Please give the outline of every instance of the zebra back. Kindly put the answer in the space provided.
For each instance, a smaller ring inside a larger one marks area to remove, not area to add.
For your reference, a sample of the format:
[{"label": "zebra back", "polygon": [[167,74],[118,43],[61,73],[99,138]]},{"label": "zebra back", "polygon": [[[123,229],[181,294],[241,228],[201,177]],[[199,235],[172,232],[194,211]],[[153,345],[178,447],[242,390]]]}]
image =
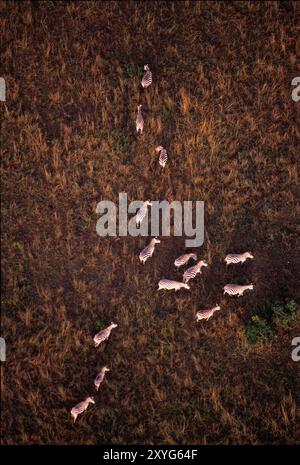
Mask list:
[{"label": "zebra back", "polygon": [[136,224],[139,225],[143,220],[147,213],[147,204],[144,203],[143,205],[138,211],[136,215]]},{"label": "zebra back", "polygon": [[164,168],[166,164],[168,158],[167,153],[168,152],[164,149],[162,150],[161,150],[159,158],[159,164]]},{"label": "zebra back", "polygon": [[174,289],[177,290],[183,287],[189,289],[191,288],[185,283],[167,279],[163,279],[159,281],[159,289],[165,289],[170,290]]},{"label": "zebra back", "polygon": [[189,268],[184,272],[183,277],[183,281],[184,283],[188,283],[189,280],[193,278],[197,275],[197,273],[201,272],[201,265],[199,268],[199,264],[198,264]]},{"label": "zebra back", "polygon": [[105,377],[106,370],[103,367],[100,372],[97,375],[94,382],[95,385],[97,390],[98,390],[100,385],[103,381]]},{"label": "zebra back", "polygon": [[151,257],[154,251],[155,243],[152,243],[152,242],[142,250],[139,256],[140,260],[143,262],[144,262],[150,257]]},{"label": "zebra back", "polygon": [[224,293],[228,293],[230,295],[234,295],[240,293],[240,292],[243,288],[244,287],[236,284],[228,284],[226,285],[225,285],[223,289],[224,289]]},{"label": "zebra back", "polygon": [[227,264],[232,264],[230,263],[236,264],[243,260],[243,254],[228,254],[225,258],[225,260]]},{"label": "zebra back", "polygon": [[188,262],[190,258],[193,258],[193,260],[197,260],[197,255],[193,253],[190,253],[182,255],[175,260],[174,264],[178,267],[182,266]]},{"label": "zebra back", "polygon": [[71,409],[71,414],[73,415],[77,415],[83,412],[86,408],[86,401],[82,401],[76,405]]},{"label": "zebra back", "polygon": [[93,340],[94,340],[96,348],[100,343],[101,343],[106,340],[109,336],[111,331],[111,328],[109,327],[103,330],[102,330],[95,335]]},{"label": "zebra back", "polygon": [[202,319],[208,319],[212,314],[213,313],[212,310],[204,310],[202,311],[198,311],[196,315],[198,321]]},{"label": "zebra back", "polygon": [[159,287],[160,289],[164,288],[162,289],[167,289],[169,290],[174,288],[174,285],[175,281],[167,279],[163,279],[159,281]]},{"label": "zebra back", "polygon": [[147,65],[145,67],[146,72],[143,77],[141,83],[143,88],[146,88],[150,86],[152,82],[152,73]]},{"label": "zebra back", "polygon": [[138,113],[136,119],[136,128],[137,132],[140,131],[142,132],[143,130],[144,120],[141,111],[141,105],[138,105]]}]

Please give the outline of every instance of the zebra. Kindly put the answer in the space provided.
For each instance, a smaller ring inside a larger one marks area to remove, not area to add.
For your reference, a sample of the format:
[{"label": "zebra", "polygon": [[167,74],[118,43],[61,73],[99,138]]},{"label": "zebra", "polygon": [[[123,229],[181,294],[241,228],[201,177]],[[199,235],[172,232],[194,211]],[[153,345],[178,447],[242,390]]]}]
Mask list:
[{"label": "zebra", "polygon": [[201,260],[195,265],[189,268],[184,272],[183,277],[183,281],[184,283],[188,283],[189,280],[193,278],[199,273],[201,274],[201,269],[203,266],[207,267],[208,265],[206,262]]},{"label": "zebra", "polygon": [[112,322],[108,327],[103,330],[102,330],[95,335],[94,338],[95,347],[97,347],[101,344],[100,343],[108,339],[113,328],[117,327],[118,325]]},{"label": "zebra", "polygon": [[143,132],[144,120],[141,111],[142,105],[138,105],[137,110],[138,108],[138,111],[136,119],[136,132],[139,133],[139,132],[141,133]]},{"label": "zebra", "polygon": [[152,72],[151,72],[148,64],[145,64],[144,67],[144,69],[146,72],[143,77],[141,83],[142,87],[145,88],[149,87],[151,85],[152,81]]},{"label": "zebra", "polygon": [[88,407],[90,403],[95,404],[94,398],[92,397],[87,397],[85,400],[79,403],[71,409],[71,415],[73,418],[75,424],[78,415],[84,412]]},{"label": "zebra", "polygon": [[190,286],[189,285],[185,283],[167,279],[163,279],[159,281],[158,286],[158,290],[165,289],[170,290],[174,289],[175,291],[176,292],[182,288],[189,289],[190,289]]},{"label": "zebra", "polygon": [[221,310],[221,308],[217,303],[216,306],[208,310],[200,311],[199,310],[196,314],[197,322],[203,319],[207,320],[212,317],[215,312]]},{"label": "zebra", "polygon": [[186,264],[190,259],[191,257],[195,262],[197,259],[197,254],[193,253],[189,253],[182,255],[175,260],[174,264],[177,268],[177,269],[182,266]]},{"label": "zebra", "polygon": [[152,206],[152,204],[150,200],[148,200],[144,202],[142,206],[138,211],[136,215],[136,225],[137,227],[140,226],[141,222],[142,222],[147,212],[147,208],[148,206]]},{"label": "zebra", "polygon": [[95,385],[97,392],[99,388],[101,383],[103,382],[105,375],[106,371],[107,372],[111,370],[106,366],[103,366],[101,370],[97,375],[94,381],[94,385]]},{"label": "zebra", "polygon": [[252,259],[255,257],[250,253],[252,252],[245,252],[241,254],[228,254],[225,258],[226,265],[232,264],[243,263],[249,258]]},{"label": "zebra", "polygon": [[159,161],[160,167],[161,165],[163,169],[164,168],[166,164],[168,158],[166,148],[165,150],[162,146],[158,146],[155,150],[157,151],[155,152],[160,152]]},{"label": "zebra", "polygon": [[140,252],[139,257],[140,260],[143,265],[145,264],[146,260],[152,256],[155,248],[155,244],[158,243],[162,242],[161,241],[155,237],[156,238],[151,239],[151,240],[148,246],[147,246]]},{"label": "zebra", "polygon": [[252,290],[254,289],[254,285],[253,284],[245,285],[232,284],[228,284],[223,287],[224,293],[223,292],[224,296],[226,293],[230,295],[235,295],[242,296],[243,294],[247,289]]}]

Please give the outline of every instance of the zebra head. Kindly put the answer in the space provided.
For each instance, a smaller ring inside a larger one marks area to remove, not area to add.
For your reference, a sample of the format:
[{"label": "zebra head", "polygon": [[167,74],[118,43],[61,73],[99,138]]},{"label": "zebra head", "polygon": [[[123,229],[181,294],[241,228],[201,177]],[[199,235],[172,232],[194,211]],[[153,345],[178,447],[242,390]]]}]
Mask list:
[{"label": "zebra head", "polygon": [[161,146],[159,146],[155,148],[156,153],[157,152],[161,152],[159,151],[163,150],[163,147]]},{"label": "zebra head", "polygon": [[246,252],[245,254],[247,258],[254,259],[254,257],[252,253],[250,252]]},{"label": "zebra head", "polygon": [[93,397],[87,397],[86,400],[86,402],[90,403],[95,404],[95,401]]},{"label": "zebra head", "polygon": [[148,64],[145,64],[144,66],[144,70],[147,71],[151,70],[150,69]]}]

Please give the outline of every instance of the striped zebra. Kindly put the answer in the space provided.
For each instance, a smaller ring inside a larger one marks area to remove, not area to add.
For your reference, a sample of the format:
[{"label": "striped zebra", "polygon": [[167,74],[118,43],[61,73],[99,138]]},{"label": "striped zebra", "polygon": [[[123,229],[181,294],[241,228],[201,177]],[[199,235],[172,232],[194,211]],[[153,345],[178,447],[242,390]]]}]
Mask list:
[{"label": "striped zebra", "polygon": [[143,77],[141,83],[142,87],[145,88],[149,87],[151,85],[152,81],[152,72],[151,72],[148,64],[145,64],[144,67],[144,69],[146,72]]},{"label": "striped zebra", "polygon": [[139,258],[143,265],[145,265],[144,264],[148,258],[150,258],[153,254],[155,247],[156,244],[161,242],[159,239],[155,238],[153,238],[150,242],[148,246],[146,246],[141,252],[140,251]]},{"label": "striped zebra", "polygon": [[207,320],[211,318],[215,312],[221,310],[221,308],[217,303],[216,306],[208,310],[200,311],[199,310],[196,314],[197,322],[203,319]]},{"label": "striped zebra", "polygon": [[159,159],[159,164],[164,168],[166,164],[168,158],[166,148],[165,150],[162,146],[158,146],[155,150],[157,151],[155,152],[160,152]]},{"label": "striped zebra", "polygon": [[197,259],[197,254],[193,253],[189,253],[182,255],[175,260],[174,265],[178,268],[186,264],[190,259],[191,257],[195,262]]},{"label": "striped zebra", "polygon": [[255,257],[249,252],[245,252],[241,254],[228,254],[225,258],[226,265],[233,264],[244,263],[249,257],[249,259],[253,259]]},{"label": "striped zebra", "polygon": [[158,286],[158,290],[164,289],[169,290],[173,290],[174,288],[175,292],[176,292],[182,288],[189,289],[190,289],[190,286],[189,285],[185,283],[167,279],[163,279],[159,281]]},{"label": "striped zebra", "polygon": [[152,206],[152,204],[150,200],[148,200],[144,202],[142,206],[138,211],[136,215],[136,224],[137,228],[141,224],[143,220],[146,215],[148,207],[148,206]]},{"label": "striped zebra", "polygon": [[71,415],[73,418],[75,424],[78,415],[84,412],[88,407],[90,403],[95,404],[94,398],[92,397],[87,397],[85,400],[79,403],[71,409]]},{"label": "striped zebra", "polygon": [[99,388],[105,377],[105,373],[111,370],[106,366],[103,366],[101,370],[97,375],[94,381],[94,384],[97,391],[99,390]]},{"label": "striped zebra", "polygon": [[205,266],[206,267],[209,265],[204,261],[201,260],[195,265],[189,268],[184,272],[183,277],[183,281],[184,283],[188,283],[190,279],[194,278],[199,272],[201,275],[201,268]]},{"label": "striped zebra", "polygon": [[137,133],[141,133],[143,132],[144,120],[141,111],[142,105],[138,105],[137,110],[138,108],[138,111],[136,119],[136,129]]},{"label": "striped zebra", "polygon": [[118,325],[112,322],[108,327],[103,330],[102,330],[95,335],[94,338],[95,347],[97,347],[104,341],[108,339],[113,328],[117,327]]},{"label": "striped zebra", "polygon": [[228,284],[223,287],[224,292],[224,296],[227,292],[228,295],[235,295],[242,296],[245,291],[249,289],[249,290],[253,290],[254,289],[254,285],[252,284],[246,285],[230,284]]}]

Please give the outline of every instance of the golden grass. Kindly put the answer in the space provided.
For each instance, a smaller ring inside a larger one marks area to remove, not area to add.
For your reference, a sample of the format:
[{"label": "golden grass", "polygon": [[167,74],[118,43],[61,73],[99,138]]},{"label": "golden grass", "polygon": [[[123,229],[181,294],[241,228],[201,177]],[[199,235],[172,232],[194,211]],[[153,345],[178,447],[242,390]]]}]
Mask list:
[{"label": "golden grass", "polygon": [[[249,351],[244,335],[245,323],[270,301],[287,297],[298,300],[299,263],[295,255],[298,181],[297,118],[298,104],[291,100],[291,79],[299,74],[296,47],[298,2],[156,2],[155,9],[151,2],[41,2],[1,2],[1,34],[3,42],[3,75],[7,84],[7,102],[3,104],[2,147],[2,311],[1,334],[7,341],[7,362],[1,366],[2,442],[6,444],[34,443],[61,444],[137,444],[296,443],[299,439],[297,408],[297,364],[291,361],[291,338],[297,335],[297,327],[278,330],[270,345]],[[103,199],[118,201],[118,192],[127,192],[129,199],[205,200],[205,243],[197,253],[211,265],[193,281],[190,293],[156,293],[157,283],[162,277],[179,278],[172,261],[184,250],[184,238],[162,238],[151,260],[141,267],[137,255],[146,242],[144,238],[100,239],[96,233],[96,204]],[[93,379],[103,364],[112,368],[92,407],[73,424],[69,411],[72,406],[93,392]],[[255,282],[255,291],[240,299],[223,298],[221,290],[225,283],[235,279]],[[255,256],[253,263],[224,271],[223,256],[232,250],[251,250]],[[130,63],[141,67],[149,62],[155,79],[150,89],[142,90],[139,75],[126,76],[125,69]],[[113,321],[119,324],[108,343],[95,350],[92,339],[98,328]],[[219,303],[223,309],[207,322],[195,323],[195,311]],[[155,147],[160,144],[168,149],[169,161],[163,173],[159,167]],[[143,104],[144,134],[137,136],[134,130],[137,104]]]}]

